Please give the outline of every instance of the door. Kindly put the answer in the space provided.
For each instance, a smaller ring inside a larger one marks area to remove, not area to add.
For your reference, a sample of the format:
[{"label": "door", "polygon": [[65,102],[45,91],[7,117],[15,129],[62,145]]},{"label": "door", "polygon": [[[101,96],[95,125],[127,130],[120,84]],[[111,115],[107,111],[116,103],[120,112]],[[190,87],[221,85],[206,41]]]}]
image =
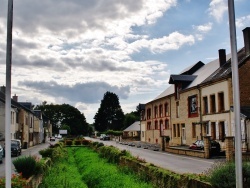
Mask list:
[{"label": "door", "polygon": [[185,124],[182,124],[182,144],[186,144],[186,137]]}]

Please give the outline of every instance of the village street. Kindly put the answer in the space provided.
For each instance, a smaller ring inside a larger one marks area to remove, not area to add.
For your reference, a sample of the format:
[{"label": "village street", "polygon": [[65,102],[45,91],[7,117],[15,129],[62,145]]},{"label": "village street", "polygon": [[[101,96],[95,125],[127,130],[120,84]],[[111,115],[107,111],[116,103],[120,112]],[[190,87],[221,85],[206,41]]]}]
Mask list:
[{"label": "village street", "polygon": [[126,145],[119,144],[118,142],[114,141],[103,141],[103,140],[86,137],[86,139],[88,139],[94,141],[102,142],[106,145],[112,145],[122,150],[124,149],[130,151],[133,156],[137,157],[137,156],[142,159],[144,159],[148,162],[160,167],[179,173],[193,173],[200,174],[211,168],[212,165],[217,162],[223,161],[226,160],[222,158],[210,159],[206,159],[200,158],[181,155],[178,155],[160,151],[155,151],[141,148],[133,147]]}]

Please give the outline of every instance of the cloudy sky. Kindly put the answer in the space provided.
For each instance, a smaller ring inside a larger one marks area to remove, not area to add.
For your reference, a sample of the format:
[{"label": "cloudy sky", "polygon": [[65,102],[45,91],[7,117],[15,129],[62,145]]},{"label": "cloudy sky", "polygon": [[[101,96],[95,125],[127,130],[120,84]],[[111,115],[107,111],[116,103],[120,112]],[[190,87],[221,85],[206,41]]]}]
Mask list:
[{"label": "cloudy sky", "polygon": [[[146,103],[153,99],[168,87],[169,74],[178,74],[182,69],[199,61],[207,63],[218,57],[218,49],[225,49],[230,54],[230,47],[227,0],[110,0],[20,0],[14,0],[13,43],[12,70],[12,95],[16,94],[21,102],[29,101],[36,105],[46,100],[49,103],[59,104],[66,103],[71,105],[83,112],[89,124],[93,122],[93,118],[99,107],[105,91],[115,92],[119,97],[122,109],[126,113],[134,111],[139,103]],[[5,85],[6,45],[7,0],[0,0],[0,85]],[[235,0],[235,7],[238,49],[243,47],[242,29],[250,26],[250,10],[249,0]]]}]

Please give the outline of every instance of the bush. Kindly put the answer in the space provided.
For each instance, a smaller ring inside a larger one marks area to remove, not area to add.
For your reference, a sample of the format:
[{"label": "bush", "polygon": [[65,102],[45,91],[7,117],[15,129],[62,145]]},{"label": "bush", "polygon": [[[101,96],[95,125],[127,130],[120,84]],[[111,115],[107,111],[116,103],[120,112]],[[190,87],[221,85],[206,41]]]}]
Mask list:
[{"label": "bush", "polygon": [[81,145],[81,140],[75,140],[74,144],[77,145]]},{"label": "bush", "polygon": [[[223,188],[232,188],[236,187],[235,168],[235,163],[233,162],[226,162],[222,163],[218,163],[215,165],[208,171],[209,181],[214,187]],[[243,168],[243,184],[245,185],[249,185],[250,183],[250,163],[248,162],[244,162],[242,166]]]},{"label": "bush", "polygon": [[[11,187],[14,188],[21,188],[26,187],[26,179],[23,178],[21,174],[16,175],[14,174],[13,173],[11,180]],[[5,188],[5,178],[1,178],[0,181],[0,188]]]},{"label": "bush", "polygon": [[87,140],[82,140],[82,144],[85,145],[90,145],[91,141]]},{"label": "bush", "polygon": [[100,143],[97,144],[97,148],[104,146],[104,144],[100,142]]},{"label": "bush", "polygon": [[66,140],[65,143],[65,145],[70,146],[74,143],[73,142],[72,140]]},{"label": "bush", "polygon": [[41,154],[43,158],[49,158],[47,157],[52,158],[53,148],[46,148],[48,149],[40,150],[39,152],[40,156]]},{"label": "bush", "polygon": [[20,173],[22,173],[22,176],[27,179],[33,175],[37,174],[36,173],[37,164],[35,163],[37,163],[34,157],[29,156],[27,157],[21,157],[14,160],[13,163],[17,172]]}]

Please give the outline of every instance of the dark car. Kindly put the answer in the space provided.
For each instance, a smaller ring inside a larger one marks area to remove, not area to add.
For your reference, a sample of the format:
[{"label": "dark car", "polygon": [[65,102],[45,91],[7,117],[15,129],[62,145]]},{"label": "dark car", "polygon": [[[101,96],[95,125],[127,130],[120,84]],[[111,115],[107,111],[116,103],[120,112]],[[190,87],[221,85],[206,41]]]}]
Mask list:
[{"label": "dark car", "polygon": [[11,156],[16,156],[21,155],[21,149],[19,144],[17,143],[12,142],[11,145]]},{"label": "dark car", "polygon": [[[15,142],[11,142],[11,156],[17,156],[21,155],[21,148],[19,144],[20,143]],[[5,156],[5,148],[4,146],[3,153],[4,158]]]},{"label": "dark car", "polygon": [[200,150],[204,150],[204,141],[202,140],[198,140],[196,141],[188,147],[190,148],[188,149]]},{"label": "dark car", "polygon": [[[214,140],[210,140],[210,150],[211,154],[219,154],[220,152],[220,143]],[[204,140],[197,140],[197,141],[190,145],[189,148],[189,149],[200,150],[204,150]]]},{"label": "dark car", "polygon": [[107,135],[103,137],[103,140],[110,140],[110,136],[108,135]]}]

